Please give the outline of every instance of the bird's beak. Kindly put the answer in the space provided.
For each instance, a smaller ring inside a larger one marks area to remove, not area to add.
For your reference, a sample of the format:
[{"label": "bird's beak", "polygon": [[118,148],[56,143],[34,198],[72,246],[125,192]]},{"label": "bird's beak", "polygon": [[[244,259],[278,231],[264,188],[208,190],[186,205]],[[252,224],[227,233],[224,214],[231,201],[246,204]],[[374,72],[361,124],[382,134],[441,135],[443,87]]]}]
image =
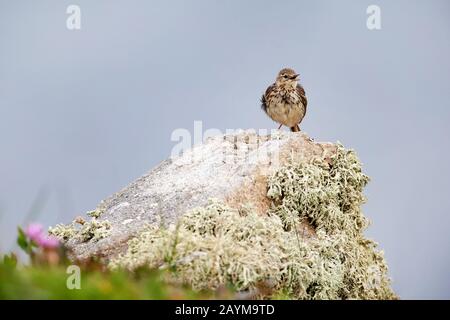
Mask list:
[{"label": "bird's beak", "polygon": [[292,76],[291,79],[294,80],[298,80],[299,74],[296,74]]}]

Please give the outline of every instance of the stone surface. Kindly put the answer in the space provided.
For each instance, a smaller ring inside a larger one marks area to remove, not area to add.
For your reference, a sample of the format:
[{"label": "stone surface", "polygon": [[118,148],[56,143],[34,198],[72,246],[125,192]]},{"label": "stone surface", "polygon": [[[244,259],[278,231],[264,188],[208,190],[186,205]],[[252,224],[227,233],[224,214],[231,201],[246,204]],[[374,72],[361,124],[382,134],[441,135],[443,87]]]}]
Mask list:
[{"label": "stone surface", "polygon": [[238,207],[242,204],[252,204],[260,214],[266,213],[270,204],[266,196],[267,188],[267,177],[292,158],[297,162],[310,160],[315,157],[328,158],[335,150],[335,145],[330,143],[315,143],[306,134],[277,131],[270,135],[257,135],[254,131],[248,130],[228,135],[218,136],[210,138],[204,143],[196,146],[179,156],[165,160],[149,172],[120,191],[101,202],[95,211],[100,212],[99,221],[109,221],[111,228],[108,236],[97,241],[90,240],[85,242],[75,238],[68,241],[67,245],[72,251],[75,258],[83,259],[95,256],[110,258],[125,250],[129,239],[137,235],[146,223],[161,223],[165,225],[176,223],[178,217],[193,208],[205,206],[210,198],[220,199],[232,207]]}]

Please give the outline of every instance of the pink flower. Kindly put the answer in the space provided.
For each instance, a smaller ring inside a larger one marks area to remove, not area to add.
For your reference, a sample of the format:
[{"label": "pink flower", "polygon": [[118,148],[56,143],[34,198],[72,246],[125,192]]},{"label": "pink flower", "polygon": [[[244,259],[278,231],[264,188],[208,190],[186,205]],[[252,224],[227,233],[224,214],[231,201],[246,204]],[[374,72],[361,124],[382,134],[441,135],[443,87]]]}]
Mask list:
[{"label": "pink flower", "polygon": [[41,224],[33,223],[32,223],[25,229],[25,234],[32,240],[37,243],[40,238],[42,235],[43,227]]},{"label": "pink flower", "polygon": [[43,227],[41,224],[33,223],[32,223],[25,229],[25,233],[28,238],[29,238],[40,247],[46,249],[53,249],[58,247],[59,245],[59,241],[56,237],[52,236],[45,235],[43,231]]},{"label": "pink flower", "polygon": [[58,247],[59,245],[59,241],[56,237],[52,236],[41,235],[39,239],[38,237],[37,244],[41,247],[47,249],[54,249]]}]

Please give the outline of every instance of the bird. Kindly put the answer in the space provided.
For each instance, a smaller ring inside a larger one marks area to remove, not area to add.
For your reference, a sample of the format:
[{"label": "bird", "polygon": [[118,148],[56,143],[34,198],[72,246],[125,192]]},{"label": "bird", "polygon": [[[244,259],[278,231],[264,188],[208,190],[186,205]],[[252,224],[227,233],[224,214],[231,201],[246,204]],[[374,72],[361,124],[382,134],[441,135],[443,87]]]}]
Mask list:
[{"label": "bird", "polygon": [[302,121],[306,113],[307,107],[307,100],[304,89],[299,83],[299,74],[290,68],[283,68],[278,74],[275,82],[267,88],[261,99],[261,108],[270,118],[280,124],[279,129],[284,125],[290,128],[292,132],[296,132],[300,131],[299,125]]}]

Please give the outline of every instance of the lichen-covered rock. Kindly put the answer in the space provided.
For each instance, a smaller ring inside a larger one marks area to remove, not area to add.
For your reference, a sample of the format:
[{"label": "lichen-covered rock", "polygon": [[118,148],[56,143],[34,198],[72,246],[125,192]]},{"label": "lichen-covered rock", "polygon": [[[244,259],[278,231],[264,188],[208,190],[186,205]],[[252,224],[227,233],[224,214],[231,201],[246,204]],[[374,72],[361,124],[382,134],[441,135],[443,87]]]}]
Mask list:
[{"label": "lichen-covered rock", "polygon": [[111,258],[127,248],[127,241],[138,234],[146,223],[160,223],[164,225],[170,225],[189,210],[207,205],[210,198],[220,199],[232,208],[239,208],[243,203],[252,205],[259,214],[265,214],[270,206],[270,201],[267,197],[267,177],[290,160],[307,161],[316,157],[326,158],[330,156],[335,148],[333,144],[312,142],[306,134],[277,131],[273,135],[259,136],[255,131],[248,130],[229,135],[214,137],[176,157],[167,159],[149,172],[117,193],[103,201],[89,215],[100,221],[108,221],[110,227],[108,236],[94,241],[82,241],[79,236],[69,239],[66,244],[73,252],[74,259],[86,259],[93,256]]},{"label": "lichen-covered rock", "polygon": [[365,238],[363,232],[369,223],[360,210],[365,199],[362,192],[369,179],[362,171],[360,162],[353,151],[344,149],[340,144],[316,143],[302,133],[279,132],[266,136],[259,136],[249,130],[234,134],[215,137],[175,158],[167,160],[149,173],[103,202],[90,215],[92,219],[89,224],[75,227],[75,222],[68,227],[58,226],[51,232],[61,238],[71,250],[75,259],[83,259],[94,256],[104,257],[110,268],[126,268],[132,270],[144,266],[175,270],[171,280],[186,282],[198,289],[211,288],[231,284],[241,291],[252,291],[264,284],[271,289],[258,292],[259,297],[278,295],[303,299],[383,299],[396,298],[391,289],[382,252],[377,251],[375,243]]}]

